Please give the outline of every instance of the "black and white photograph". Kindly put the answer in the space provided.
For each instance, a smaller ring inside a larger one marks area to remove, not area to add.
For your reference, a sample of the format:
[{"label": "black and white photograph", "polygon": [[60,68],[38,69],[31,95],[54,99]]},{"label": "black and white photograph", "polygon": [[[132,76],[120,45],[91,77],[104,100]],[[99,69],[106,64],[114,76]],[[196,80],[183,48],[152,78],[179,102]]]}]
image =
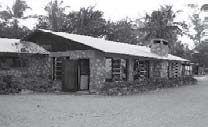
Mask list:
[{"label": "black and white photograph", "polygon": [[208,0],[0,0],[0,127],[208,127]]}]

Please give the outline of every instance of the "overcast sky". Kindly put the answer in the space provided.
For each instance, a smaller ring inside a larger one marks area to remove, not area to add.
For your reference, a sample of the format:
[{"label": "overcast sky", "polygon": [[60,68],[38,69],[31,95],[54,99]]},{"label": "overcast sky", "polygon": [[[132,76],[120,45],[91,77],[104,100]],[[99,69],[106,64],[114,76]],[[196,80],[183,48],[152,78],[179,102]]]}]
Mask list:
[{"label": "overcast sky", "polygon": [[[118,20],[126,17],[135,18],[142,16],[145,12],[149,12],[153,10],[158,9],[160,5],[168,4],[169,5],[173,5],[175,10],[183,10],[185,9],[185,5],[189,3],[194,3],[201,4],[206,2],[206,0],[62,0],[64,1],[64,5],[69,5],[71,8],[71,10],[77,10],[81,7],[86,7],[92,5],[96,5],[96,9],[98,9],[104,12],[105,16],[107,19]],[[27,13],[43,14],[44,12],[44,7],[50,0],[25,0],[27,3],[32,9],[32,11],[28,11]],[[0,0],[0,4],[1,4],[5,6],[11,6],[14,2],[16,0]]]},{"label": "overcast sky", "polygon": [[[187,20],[190,10],[187,9],[186,5],[192,3],[201,5],[207,1],[208,4],[208,0],[62,0],[64,1],[64,5],[68,5],[70,6],[70,10],[79,10],[80,7],[86,7],[96,5],[96,9],[100,10],[104,12],[104,16],[106,19],[110,19],[115,21],[118,20],[128,17],[134,19],[142,17],[146,12],[150,12],[157,9],[162,5],[167,4],[169,5],[173,5],[175,11],[176,10],[182,10],[185,12],[180,13],[177,20]],[[44,14],[44,7],[50,0],[25,0],[27,3],[32,9],[27,11],[27,14]],[[0,4],[4,6],[12,6],[15,0],[0,0]],[[31,22],[27,22],[24,24],[29,24],[29,26],[33,26],[30,24],[34,24]]]}]

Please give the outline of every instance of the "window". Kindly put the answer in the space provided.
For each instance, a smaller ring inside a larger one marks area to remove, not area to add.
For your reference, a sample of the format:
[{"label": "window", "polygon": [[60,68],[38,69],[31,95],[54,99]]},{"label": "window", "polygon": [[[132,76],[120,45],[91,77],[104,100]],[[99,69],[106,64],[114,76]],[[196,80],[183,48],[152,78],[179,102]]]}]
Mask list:
[{"label": "window", "polygon": [[57,80],[61,80],[62,79],[62,75],[63,63],[63,58],[62,57],[59,57],[55,58],[55,79]]},{"label": "window", "polygon": [[180,77],[180,70],[181,72],[180,67],[181,65],[178,63],[172,63],[171,67],[172,66],[171,72],[172,70],[172,77],[176,78],[179,77]]},{"label": "window", "polygon": [[71,59],[68,57],[55,57],[51,58],[53,59],[53,79],[56,80],[62,80],[63,72],[63,61],[67,59]]},{"label": "window", "polygon": [[134,76],[134,80],[145,79],[145,78],[149,78],[149,61],[145,60],[137,60],[139,59],[135,60],[134,65],[134,72],[135,72]]},{"label": "window", "polygon": [[156,43],[160,44],[161,43],[160,40],[154,40],[154,43]]},{"label": "window", "polygon": [[184,75],[188,76],[192,74],[192,66],[188,65],[184,65],[184,70],[185,68],[184,72]]},{"label": "window", "polygon": [[127,71],[128,73],[127,69],[128,71],[127,66],[127,60],[123,59],[121,59],[121,79],[127,81]]},{"label": "window", "polygon": [[165,45],[168,45],[168,42],[167,41],[163,41],[164,46]]},{"label": "window", "polygon": [[106,81],[108,81],[112,80],[112,59],[110,58],[106,58],[105,64],[106,76]]},{"label": "window", "polygon": [[208,32],[204,32],[204,36],[208,36]]},{"label": "window", "polygon": [[119,63],[121,63],[120,59],[113,59],[112,62],[112,71],[113,81],[119,81],[121,78],[121,64]]},{"label": "window", "polygon": [[106,81],[126,81],[127,79],[127,60],[125,59],[118,59],[106,58],[105,64],[106,74]]}]

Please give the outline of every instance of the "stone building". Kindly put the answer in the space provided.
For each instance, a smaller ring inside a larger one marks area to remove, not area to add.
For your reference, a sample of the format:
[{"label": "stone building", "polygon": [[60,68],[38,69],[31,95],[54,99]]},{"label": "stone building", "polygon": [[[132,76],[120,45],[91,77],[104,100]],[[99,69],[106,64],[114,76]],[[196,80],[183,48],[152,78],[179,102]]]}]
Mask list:
[{"label": "stone building", "polygon": [[0,38],[0,66],[1,70],[4,69],[10,69],[8,68],[12,67],[16,68],[14,67],[25,66],[19,64],[25,64],[20,62],[25,62],[20,60],[23,56],[32,55],[39,55],[46,56],[50,53],[44,49],[36,44],[35,43],[27,42],[23,42],[22,40],[21,44],[19,39],[14,39]]},{"label": "stone building", "polygon": [[28,42],[21,42],[21,44],[19,39],[14,39],[0,38],[0,77],[8,75],[12,75],[16,77],[20,77],[24,72],[27,75],[45,75],[49,73],[49,71],[45,71],[50,67],[47,66],[48,60],[48,56],[49,52],[46,51],[46,50],[34,43]]},{"label": "stone building", "polygon": [[22,41],[26,41],[33,42],[40,46],[49,51],[50,73],[52,79],[58,81],[62,84],[62,91],[77,91],[86,90],[92,93],[99,91],[103,86],[107,82],[131,81],[138,80],[143,80],[149,78],[174,78],[186,76],[191,76],[192,70],[188,60],[169,54],[169,49],[167,41],[162,39],[156,39],[152,40],[150,48],[143,46],[132,45],[126,43],[114,42],[82,35],[70,34],[62,32],[54,32],[46,30],[39,29],[22,39]]}]

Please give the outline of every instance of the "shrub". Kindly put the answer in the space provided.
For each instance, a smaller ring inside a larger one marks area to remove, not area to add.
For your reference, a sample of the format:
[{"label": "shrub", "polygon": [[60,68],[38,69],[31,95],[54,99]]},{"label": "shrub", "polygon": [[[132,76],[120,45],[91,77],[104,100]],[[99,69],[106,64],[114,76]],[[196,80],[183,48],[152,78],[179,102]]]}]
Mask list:
[{"label": "shrub", "polygon": [[52,80],[44,79],[43,77],[35,76],[27,76],[17,77],[10,75],[1,75],[0,82],[0,94],[10,94],[19,93],[23,90],[29,90],[35,92],[49,92],[60,91],[61,89],[59,83],[51,81]]},{"label": "shrub", "polygon": [[196,80],[194,78],[190,77],[182,77],[180,78],[173,78],[169,79],[165,78],[155,78],[138,81],[129,81],[111,82],[106,82],[103,87],[100,91],[101,94],[108,95],[130,95],[141,92],[158,89],[159,88],[165,88],[176,87],[186,85],[191,85],[196,84]]}]

